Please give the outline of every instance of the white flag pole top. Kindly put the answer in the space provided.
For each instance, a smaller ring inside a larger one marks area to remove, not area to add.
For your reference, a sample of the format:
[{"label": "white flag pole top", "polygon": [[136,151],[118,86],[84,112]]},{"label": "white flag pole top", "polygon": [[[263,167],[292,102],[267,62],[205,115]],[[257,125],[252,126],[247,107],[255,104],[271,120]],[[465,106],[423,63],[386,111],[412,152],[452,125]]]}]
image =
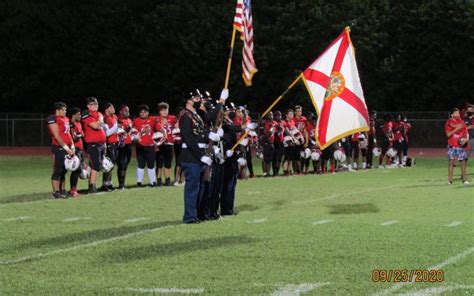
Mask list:
[{"label": "white flag pole top", "polygon": [[350,37],[350,28],[348,26],[313,63],[301,75],[305,84],[317,113],[318,113],[317,134],[316,138],[322,150],[342,138],[355,133],[369,131],[368,122],[368,113],[360,80],[357,68],[354,49]]}]

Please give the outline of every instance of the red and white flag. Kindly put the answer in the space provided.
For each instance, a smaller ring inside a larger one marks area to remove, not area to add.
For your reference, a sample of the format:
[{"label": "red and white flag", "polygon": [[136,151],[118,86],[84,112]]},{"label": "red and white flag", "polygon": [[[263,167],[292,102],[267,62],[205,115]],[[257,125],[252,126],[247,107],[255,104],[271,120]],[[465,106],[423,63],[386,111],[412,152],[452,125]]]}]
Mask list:
[{"label": "red and white flag", "polygon": [[315,108],[318,114],[317,131],[317,140],[322,150],[340,139],[354,133],[368,131],[368,113],[360,80],[357,68],[353,46],[350,37],[350,29],[346,28],[314,62],[302,73],[302,78],[310,95]]},{"label": "red and white flag", "polygon": [[241,34],[241,38],[244,42],[243,49],[243,62],[242,60],[243,73],[242,75],[245,83],[248,87],[252,85],[252,79],[253,75],[257,72],[257,70],[253,55],[254,49],[254,41],[253,30],[252,13],[250,0],[237,0],[236,13],[234,19],[234,26]]}]

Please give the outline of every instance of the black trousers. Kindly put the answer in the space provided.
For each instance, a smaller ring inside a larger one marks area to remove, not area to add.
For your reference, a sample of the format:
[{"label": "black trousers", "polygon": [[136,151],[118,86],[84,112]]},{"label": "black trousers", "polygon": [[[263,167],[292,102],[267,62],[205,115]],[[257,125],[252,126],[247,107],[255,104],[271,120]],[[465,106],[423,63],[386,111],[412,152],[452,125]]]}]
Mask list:
[{"label": "black trousers", "polygon": [[368,142],[367,155],[366,159],[367,163],[367,168],[371,168],[373,164],[373,150],[375,145],[374,142],[374,137],[369,135]]},{"label": "black trousers", "polygon": [[230,158],[232,159],[227,159],[224,165],[223,172],[223,183],[222,187],[220,205],[221,203],[221,210],[220,208],[221,215],[230,215],[234,214],[235,191],[237,182],[238,170],[238,165],[236,159]]}]

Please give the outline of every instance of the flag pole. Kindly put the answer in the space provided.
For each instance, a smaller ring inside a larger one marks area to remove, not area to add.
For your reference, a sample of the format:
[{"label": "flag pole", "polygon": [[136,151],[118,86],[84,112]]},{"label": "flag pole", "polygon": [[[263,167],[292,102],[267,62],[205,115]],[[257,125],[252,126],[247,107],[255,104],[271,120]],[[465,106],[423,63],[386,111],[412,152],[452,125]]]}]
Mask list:
[{"label": "flag pole", "polygon": [[[297,82],[301,79],[302,75],[299,75],[290,85],[274,102],[270,105],[260,117],[259,121],[261,121],[272,109],[289,91]],[[230,149],[233,151],[234,151],[240,143],[248,134],[248,129],[239,139],[235,145]]]},{"label": "flag pole", "polygon": [[236,33],[237,29],[233,25],[233,30],[231,42],[227,68],[226,75],[225,84],[224,88],[227,89],[228,87],[228,86],[230,75],[231,66],[233,53],[234,46]]}]

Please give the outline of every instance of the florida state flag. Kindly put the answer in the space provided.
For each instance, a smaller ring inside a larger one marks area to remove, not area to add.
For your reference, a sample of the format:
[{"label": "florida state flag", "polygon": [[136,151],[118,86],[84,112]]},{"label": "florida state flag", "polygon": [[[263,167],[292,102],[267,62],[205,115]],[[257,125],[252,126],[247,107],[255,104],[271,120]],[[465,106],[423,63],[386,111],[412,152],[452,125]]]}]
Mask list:
[{"label": "florida state flag", "polygon": [[325,148],[340,139],[349,135],[359,132],[368,131],[368,113],[360,80],[357,68],[354,51],[350,38],[350,29],[347,27],[313,63],[302,73],[302,78],[310,95],[318,116],[317,129],[317,139],[321,149]]}]

